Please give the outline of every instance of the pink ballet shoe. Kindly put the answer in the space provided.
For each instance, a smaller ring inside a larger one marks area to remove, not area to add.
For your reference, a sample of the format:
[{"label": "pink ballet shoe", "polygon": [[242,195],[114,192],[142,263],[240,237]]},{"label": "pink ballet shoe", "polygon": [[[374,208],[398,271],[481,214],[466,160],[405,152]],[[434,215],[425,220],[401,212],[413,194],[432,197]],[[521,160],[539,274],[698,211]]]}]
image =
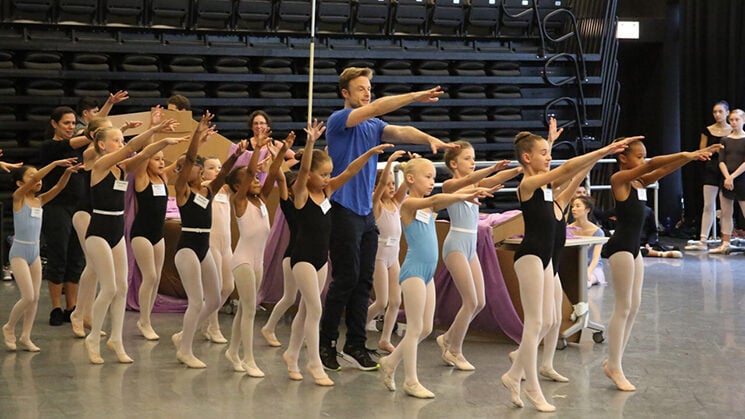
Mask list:
[{"label": "pink ballet shoe", "polygon": [[311,367],[307,367],[306,369],[313,379],[316,385],[327,387],[334,386],[335,383],[329,378],[325,372],[323,372],[323,367],[320,368],[321,372],[316,374]]},{"label": "pink ballet shoe", "polygon": [[41,349],[37,346],[29,339],[24,339],[23,336],[20,340],[19,338],[18,344],[21,348],[22,349],[29,352],[40,352]]},{"label": "pink ballet shoe", "polygon": [[463,371],[474,371],[475,367],[470,363],[466,360],[462,354],[455,355],[448,350],[447,349],[443,355],[445,362],[456,367],[456,369]]},{"label": "pink ballet shoe", "polygon": [[569,382],[568,378],[563,376],[556,371],[552,367],[551,369],[542,367],[538,369],[538,374],[545,378],[552,380],[552,381],[564,383]]},{"label": "pink ballet shoe", "polygon": [[508,375],[507,372],[501,376],[501,381],[504,387],[510,391],[511,399],[512,403],[517,407],[522,408],[524,405],[520,397],[520,382],[515,383]]},{"label": "pink ballet shoe", "polygon": [[189,368],[198,369],[202,369],[206,368],[206,364],[191,354],[187,355],[182,354],[180,351],[178,351],[176,356],[179,361],[184,364]]},{"label": "pink ballet shoe", "polygon": [[277,338],[274,332],[269,330],[262,327],[261,329],[261,333],[263,337],[267,342],[270,347],[282,347],[281,343]]},{"label": "pink ballet shoe", "polygon": [[128,355],[125,351],[122,344],[114,342],[111,340],[107,340],[107,347],[115,353],[119,363],[125,363],[123,364],[133,363],[133,359],[130,357]]},{"label": "pink ballet shoe", "polygon": [[446,357],[446,353],[448,350],[448,345],[446,341],[445,343],[444,335],[441,335],[436,338],[436,342],[440,348],[441,352],[441,356],[443,361],[446,365],[453,366],[453,365]]},{"label": "pink ballet shoe", "polygon": [[390,364],[390,360],[388,356],[385,356],[380,358],[378,362],[380,365],[380,370],[383,374],[383,382],[386,388],[390,391],[396,391],[395,376],[395,367]]},{"label": "pink ballet shoe", "polygon": [[417,383],[409,385],[411,384],[404,383],[403,389],[405,393],[409,396],[422,399],[432,399],[436,395],[417,382]]},{"label": "pink ballet shoe", "polygon": [[246,372],[246,370],[242,361],[237,354],[232,354],[229,348],[225,353],[225,356],[231,363],[235,372]]},{"label": "pink ballet shoe", "polygon": [[153,329],[151,325],[144,325],[138,320],[136,324],[140,332],[145,339],[150,341],[159,340],[159,337]]},{"label": "pink ballet shoe", "polygon": [[2,326],[2,331],[4,339],[5,344],[8,349],[14,351],[17,349],[16,342],[16,338],[13,330],[9,328],[7,324]]},{"label": "pink ballet shoe", "polygon": [[219,344],[224,344],[228,343],[227,339],[222,335],[221,330],[211,330],[207,328],[204,334],[204,337],[208,340],[214,343]]},{"label": "pink ballet shoe", "polygon": [[288,371],[288,376],[290,380],[295,381],[302,381],[303,377],[298,367],[297,366],[297,362],[291,359],[289,355],[285,352],[282,356],[283,359],[286,364]]},{"label": "pink ballet shoe", "polygon": [[74,336],[79,338],[83,338],[86,336],[84,322],[82,318],[79,318],[76,311],[73,311],[70,316],[70,320],[71,326]]},{"label": "pink ballet shoe", "polygon": [[260,369],[258,367],[255,363],[249,363],[243,362],[243,367],[245,370],[247,375],[253,378],[263,378],[265,377],[265,373]]},{"label": "pink ballet shoe", "polygon": [[621,370],[611,370],[608,366],[608,361],[607,359],[603,361],[603,369],[605,374],[616,386],[618,390],[623,391],[636,391],[636,387],[632,383],[628,381],[624,374]]},{"label": "pink ballet shoe", "polygon": [[525,394],[529,401],[530,400],[539,412],[556,412],[556,407],[548,403],[543,397],[533,396],[530,392],[526,390]]},{"label": "pink ballet shoe", "polygon": [[86,338],[84,341],[84,343],[87,353],[89,359],[92,364],[99,365],[104,363],[104,359],[100,356],[100,351],[97,344],[96,347]]}]

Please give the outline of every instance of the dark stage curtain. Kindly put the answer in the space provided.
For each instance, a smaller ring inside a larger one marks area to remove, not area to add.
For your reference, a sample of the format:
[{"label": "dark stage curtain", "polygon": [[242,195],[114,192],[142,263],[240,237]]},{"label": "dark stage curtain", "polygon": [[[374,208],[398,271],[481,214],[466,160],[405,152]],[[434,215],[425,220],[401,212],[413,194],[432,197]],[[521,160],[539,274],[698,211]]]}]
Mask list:
[{"label": "dark stage curtain", "polygon": [[[714,102],[723,99],[729,102],[732,108],[745,109],[745,38],[745,3],[741,0],[681,0],[682,11],[681,30],[682,63],[681,82],[681,144],[683,150],[692,150],[698,147],[701,132],[704,127],[714,122],[711,112]],[[698,237],[702,204],[702,186],[700,172],[703,164],[695,162],[685,166],[683,172],[684,196],[686,204],[686,218],[695,229]],[[660,109],[660,116],[665,119],[665,109]]]}]

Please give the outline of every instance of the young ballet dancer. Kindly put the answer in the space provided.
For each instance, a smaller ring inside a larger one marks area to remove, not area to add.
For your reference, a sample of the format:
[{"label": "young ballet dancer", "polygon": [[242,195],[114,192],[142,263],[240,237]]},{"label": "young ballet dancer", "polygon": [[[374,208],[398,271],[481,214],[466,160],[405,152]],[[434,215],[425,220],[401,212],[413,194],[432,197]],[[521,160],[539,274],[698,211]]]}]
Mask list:
[{"label": "young ballet dancer", "polygon": [[[283,162],[282,155],[291,148],[295,138],[294,131],[287,136],[267,172],[267,176],[262,186],[258,178],[258,152],[253,153],[247,166],[233,170],[227,177],[227,183],[233,191],[231,203],[236,219],[240,235],[231,263],[236,288],[239,294],[240,304],[233,321],[230,345],[225,354],[226,358],[233,364],[234,371],[246,372],[248,376],[259,378],[264,377],[264,373],[256,364],[253,353],[253,335],[257,293],[262,281],[264,252],[270,231],[269,216],[266,203],[274,187],[275,180]],[[269,144],[268,132],[257,134],[257,151]],[[243,344],[244,358],[240,358],[239,351]]]},{"label": "young ballet dancer", "polygon": [[[224,185],[215,196],[212,202],[212,228],[210,234],[210,251],[216,264],[220,288],[220,300],[223,304],[234,290],[234,280],[231,268],[231,260],[233,256],[231,232],[231,218],[230,201],[231,191],[228,185]],[[219,323],[219,308],[208,315],[203,334],[205,339],[218,344],[224,344],[228,342],[222,333]],[[203,162],[202,181],[205,186],[215,179],[222,169],[222,162],[216,157],[206,157]]]},{"label": "young ballet dancer", "polygon": [[438,258],[438,244],[435,229],[436,212],[458,201],[474,201],[478,198],[487,197],[500,186],[489,188],[468,188],[458,193],[443,193],[428,197],[434,187],[436,171],[431,161],[421,158],[415,158],[406,163],[403,169],[409,196],[401,205],[401,220],[408,249],[399,277],[405,305],[407,329],[403,339],[390,355],[380,358],[379,363],[384,376],[384,384],[391,391],[395,391],[395,369],[403,359],[405,370],[405,380],[403,390],[407,395],[418,398],[433,398],[434,394],[419,383],[416,369],[418,344],[432,332],[435,304],[435,290],[433,278]]},{"label": "young ballet dancer", "polygon": [[307,371],[311,374],[316,384],[322,386],[331,386],[335,384],[325,372],[319,353],[319,324],[322,312],[320,293],[327,276],[331,219],[329,212],[331,205],[329,198],[333,193],[361,170],[372,156],[379,154],[393,145],[387,144],[375,146],[353,161],[336,177],[330,177],[333,166],[331,159],[325,152],[313,149],[314,143],[325,130],[322,123],[315,121],[305,129],[308,135],[301,160],[298,178],[293,186],[294,198],[293,202],[297,212],[297,235],[291,258],[292,272],[301,294],[301,300],[298,312],[293,322],[290,341],[283,357],[287,365],[289,378],[293,380],[302,380],[302,375],[298,366],[298,359],[301,347],[305,341],[308,353]]},{"label": "young ballet dancer", "polygon": [[721,245],[708,252],[714,254],[728,253],[731,247],[730,242],[734,226],[733,216],[734,212],[734,200],[738,203],[743,214],[745,214],[745,177],[740,175],[745,171],[745,132],[742,127],[745,122],[745,112],[739,109],[733,109],[729,115],[729,123],[732,128],[732,132],[720,141],[725,147],[719,154],[719,168],[723,176],[720,192],[721,212]]},{"label": "young ballet dancer", "polygon": [[606,155],[623,150],[632,139],[627,139],[571,159],[555,169],[550,170],[551,153],[548,141],[540,136],[527,132],[520,132],[515,139],[515,154],[523,169],[523,178],[518,188],[518,198],[521,204],[525,227],[524,237],[515,255],[514,267],[519,281],[521,302],[524,313],[524,324],[521,342],[510,370],[501,377],[502,384],[511,392],[512,403],[518,407],[524,406],[520,396],[521,378],[524,372],[526,377],[526,395],[540,412],[555,412],[555,407],[546,401],[540,388],[537,371],[537,350],[539,342],[546,334],[555,315],[554,302],[554,274],[551,262],[557,222],[563,213],[556,210],[552,190],[546,186],[552,184],[564,184]]},{"label": "young ballet dancer", "polygon": [[[41,230],[43,206],[58,195],[68,183],[71,174],[80,169],[81,165],[76,164],[76,157],[56,161],[38,170],[31,166],[16,168],[13,172],[13,180],[17,187],[13,194],[13,221],[14,231],[13,242],[9,252],[10,266],[13,272],[21,297],[12,309],[7,323],[2,326],[4,342],[9,350],[16,350],[15,326],[23,316],[23,322],[21,336],[18,342],[24,350],[37,353],[41,349],[31,341],[31,331],[37,310],[40,292],[42,271],[39,242]],[[54,167],[67,167],[55,186],[44,193],[37,195],[41,189],[43,179]]]},{"label": "young ballet dancer", "polygon": [[[128,267],[124,237],[124,196],[127,188],[126,173],[135,172],[140,165],[146,164],[152,155],[169,145],[185,141],[185,138],[167,138],[143,147],[151,141],[152,134],[172,128],[176,120],[167,120],[147,131],[149,135],[141,135],[124,144],[122,132],[116,128],[102,128],[96,131],[94,138],[94,146],[100,155],[96,160],[91,171],[91,201],[93,209],[86,237],[85,246],[96,277],[100,284],[100,291],[93,304],[93,315],[91,332],[84,340],[89,359],[94,364],[102,364],[104,360],[100,353],[100,334],[106,314],[111,306],[111,335],[106,345],[116,354],[119,363],[131,363],[132,359],[127,355],[123,345],[122,333],[126,301]],[[134,157],[127,158],[130,154],[141,149]]]},{"label": "young ballet dancer", "polygon": [[707,160],[715,152],[722,150],[723,145],[717,144],[692,152],[683,152],[655,157],[645,162],[646,148],[639,139],[633,139],[626,150],[617,156],[619,170],[611,176],[610,181],[613,195],[615,199],[617,220],[615,230],[604,249],[603,256],[608,258],[611,270],[615,301],[608,328],[608,357],[603,363],[603,371],[621,391],[633,391],[637,388],[625,377],[622,367],[622,359],[636,315],[640,306],[644,272],[644,266],[639,249],[640,235],[644,218],[644,209],[646,205],[646,187],[689,162],[695,160]]},{"label": "young ballet dancer", "polygon": [[[136,324],[143,337],[148,340],[158,340],[159,336],[152,327],[151,320],[151,314],[156,298],[165,256],[164,225],[168,199],[168,175],[172,173],[177,163],[166,166],[164,155],[163,151],[158,151],[144,164],[139,165],[134,176],[134,186],[137,212],[133,221],[130,234],[133,254],[142,277],[138,298],[140,309],[139,319]],[[183,141],[189,140],[186,136]]]},{"label": "young ballet dancer", "polygon": [[[594,202],[592,198],[588,196],[577,196],[573,198],[571,205],[571,211],[574,221],[570,226],[577,229],[576,235],[580,236],[601,237],[605,237],[604,231],[589,219],[594,207]],[[589,288],[594,285],[606,283],[601,258],[602,244],[597,244],[588,248],[587,287]]]},{"label": "young ballet dancer", "polygon": [[273,308],[271,313],[266,323],[261,329],[261,333],[264,338],[271,347],[280,347],[281,343],[276,336],[275,331],[278,322],[285,313],[295,302],[297,298],[298,287],[292,275],[291,261],[291,255],[297,233],[296,211],[292,200],[291,189],[297,177],[297,172],[290,172],[284,173],[280,171],[277,178],[277,182],[279,190],[279,205],[288,227],[289,233],[289,240],[283,256],[282,264],[283,278],[283,295]]},{"label": "young ballet dancer", "polygon": [[[461,298],[462,304],[449,329],[443,334],[437,337],[436,341],[441,350],[441,357],[445,363],[464,371],[472,371],[476,369],[462,354],[462,346],[470,323],[485,306],[484,281],[482,269],[476,250],[477,232],[479,216],[479,206],[467,201],[457,201],[447,207],[450,218],[450,228],[442,246],[442,258],[453,279]],[[464,192],[464,188],[483,187],[492,188],[513,178],[523,171],[520,167],[505,170],[510,162],[505,160],[479,170],[475,170],[475,152],[471,144],[465,141],[455,141],[459,148],[445,150],[444,163],[454,176],[443,183],[442,188],[443,193]]]},{"label": "young ballet dancer", "polygon": [[[684,249],[689,251],[693,250],[708,251],[707,240],[716,220],[716,202],[718,193],[723,180],[722,172],[719,167],[719,157],[714,153],[709,161],[705,162],[703,174],[703,205],[699,240],[690,242]],[[708,126],[701,132],[699,148],[703,149],[711,145],[719,143],[732,132],[732,128],[726,120],[730,110],[727,101],[722,100],[713,104],[712,113],[715,123]]]},{"label": "young ballet dancer", "polygon": [[401,235],[400,206],[405,198],[407,190],[405,184],[396,189],[391,171],[392,163],[405,154],[404,150],[397,150],[389,156],[385,168],[380,171],[378,180],[372,198],[373,212],[379,231],[378,243],[373,276],[373,287],[375,291],[375,301],[368,307],[367,318],[367,330],[376,331],[375,318],[384,312],[383,328],[378,343],[378,348],[389,353],[393,352],[394,347],[391,343],[391,336],[396,323],[401,302],[401,290],[399,284],[400,265],[399,260],[399,244]]},{"label": "young ballet dancer", "polygon": [[210,124],[214,115],[206,110],[192,137],[175,184],[176,197],[180,212],[182,227],[174,261],[188,298],[188,306],[184,315],[182,331],[172,334],[172,341],[177,349],[176,358],[190,368],[205,368],[206,364],[194,356],[192,345],[197,326],[207,319],[208,315],[220,308],[219,278],[213,257],[209,250],[209,238],[212,225],[212,198],[222,188],[227,174],[232,168],[237,158],[245,151],[246,143],[241,141],[235,152],[226,160],[218,176],[207,185],[203,185],[201,180],[202,168],[196,164],[198,146],[214,131]]}]

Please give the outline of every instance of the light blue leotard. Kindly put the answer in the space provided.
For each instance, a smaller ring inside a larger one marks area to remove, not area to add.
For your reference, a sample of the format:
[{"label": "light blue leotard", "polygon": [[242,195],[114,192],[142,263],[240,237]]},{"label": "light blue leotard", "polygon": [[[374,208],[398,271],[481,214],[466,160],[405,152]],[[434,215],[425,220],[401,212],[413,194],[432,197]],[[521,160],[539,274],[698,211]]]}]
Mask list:
[{"label": "light blue leotard", "polygon": [[399,280],[399,284],[408,278],[414,277],[421,278],[427,284],[433,279],[438,259],[438,243],[435,228],[435,219],[434,214],[430,213],[429,222],[425,223],[415,218],[409,224],[403,228],[408,247],[405,259],[400,271]]},{"label": "light blue leotard", "polygon": [[42,208],[32,208],[25,202],[21,210],[13,213],[14,227],[15,232],[13,242],[9,254],[9,259],[16,257],[22,258],[30,265],[39,257],[40,251],[39,243],[42,221]]},{"label": "light blue leotard", "polygon": [[460,252],[465,255],[466,259],[469,261],[473,260],[476,255],[477,232],[479,215],[479,209],[477,205],[463,201],[459,201],[447,207],[448,213],[450,217],[450,229],[443,243],[442,253],[444,259],[452,252]]}]

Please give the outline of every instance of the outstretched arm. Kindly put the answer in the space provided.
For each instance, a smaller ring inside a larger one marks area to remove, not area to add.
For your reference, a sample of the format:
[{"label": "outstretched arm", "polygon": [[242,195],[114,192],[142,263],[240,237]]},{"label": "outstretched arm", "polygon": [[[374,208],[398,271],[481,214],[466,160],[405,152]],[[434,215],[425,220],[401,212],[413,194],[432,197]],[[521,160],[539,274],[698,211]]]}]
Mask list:
[{"label": "outstretched arm", "polygon": [[403,94],[383,97],[375,100],[368,104],[354,109],[349,115],[346,122],[346,127],[351,128],[371,118],[387,114],[407,105],[413,102],[432,103],[437,102],[443,93],[439,85],[431,89]]},{"label": "outstretched arm", "polygon": [[[504,169],[509,165],[509,160],[503,160],[492,165],[475,171],[461,178],[452,178],[445,181],[442,186],[442,191],[445,193],[453,192],[469,185],[477,184],[491,174]],[[501,181],[496,183],[502,183]]]},{"label": "outstretched arm", "polygon": [[392,153],[389,157],[379,179],[372,196],[373,205],[379,205],[383,195],[387,187],[386,185],[391,174],[391,167],[394,161],[395,161],[406,153],[404,150],[397,150]]},{"label": "outstretched arm", "polygon": [[291,131],[287,137],[283,140],[282,145],[271,164],[260,193],[264,200],[266,200],[273,189],[275,182],[279,176],[284,159],[283,157],[292,146],[294,144],[295,136],[294,132]]},{"label": "outstretched arm", "polygon": [[74,166],[77,162],[77,158],[73,157],[54,161],[38,170],[37,172],[32,175],[30,181],[25,183],[17,188],[13,193],[14,201],[23,199],[26,193],[34,187],[36,183],[45,177],[56,167],[67,167]]},{"label": "outstretched arm", "polygon": [[[476,203],[475,201],[480,198],[493,197],[492,192],[498,188],[491,189],[483,188],[474,188],[470,192],[447,193],[442,193],[424,198],[417,198],[409,197],[402,205],[402,219],[407,218],[411,219],[417,210],[431,207],[434,211],[438,211],[449,206],[454,203],[461,201],[468,201]],[[407,214],[407,217],[404,217],[403,213]]]},{"label": "outstretched arm", "polygon": [[183,205],[188,198],[189,193],[188,182],[193,167],[195,163],[198,149],[205,135],[209,132],[211,120],[215,117],[207,110],[197,126],[191,138],[189,146],[182,161],[181,168],[175,183],[176,198],[179,205]]},{"label": "outstretched arm", "polygon": [[185,136],[186,137],[170,138],[166,138],[151,144],[147,146],[134,156],[124,160],[121,164],[127,172],[135,172],[146,169],[149,159],[158,152],[168,146],[177,144],[188,141],[191,137]]},{"label": "outstretched arm", "polygon": [[301,158],[298,176],[292,187],[294,197],[293,202],[296,208],[303,208],[307,202],[308,196],[307,182],[310,175],[310,169],[312,164],[313,154],[313,148],[316,140],[318,137],[311,126],[305,129],[308,134],[304,150]]},{"label": "outstretched arm", "polygon": [[399,144],[399,143],[416,144],[429,145],[433,154],[436,154],[439,149],[458,148],[458,145],[444,142],[437,138],[423,132],[416,128],[409,126],[404,126],[386,125],[383,130],[382,139],[387,142]]},{"label": "outstretched arm", "polygon": [[95,117],[107,117],[115,104],[119,103],[129,98],[127,91],[120,90],[115,93],[111,94],[104,104],[96,114]]}]

